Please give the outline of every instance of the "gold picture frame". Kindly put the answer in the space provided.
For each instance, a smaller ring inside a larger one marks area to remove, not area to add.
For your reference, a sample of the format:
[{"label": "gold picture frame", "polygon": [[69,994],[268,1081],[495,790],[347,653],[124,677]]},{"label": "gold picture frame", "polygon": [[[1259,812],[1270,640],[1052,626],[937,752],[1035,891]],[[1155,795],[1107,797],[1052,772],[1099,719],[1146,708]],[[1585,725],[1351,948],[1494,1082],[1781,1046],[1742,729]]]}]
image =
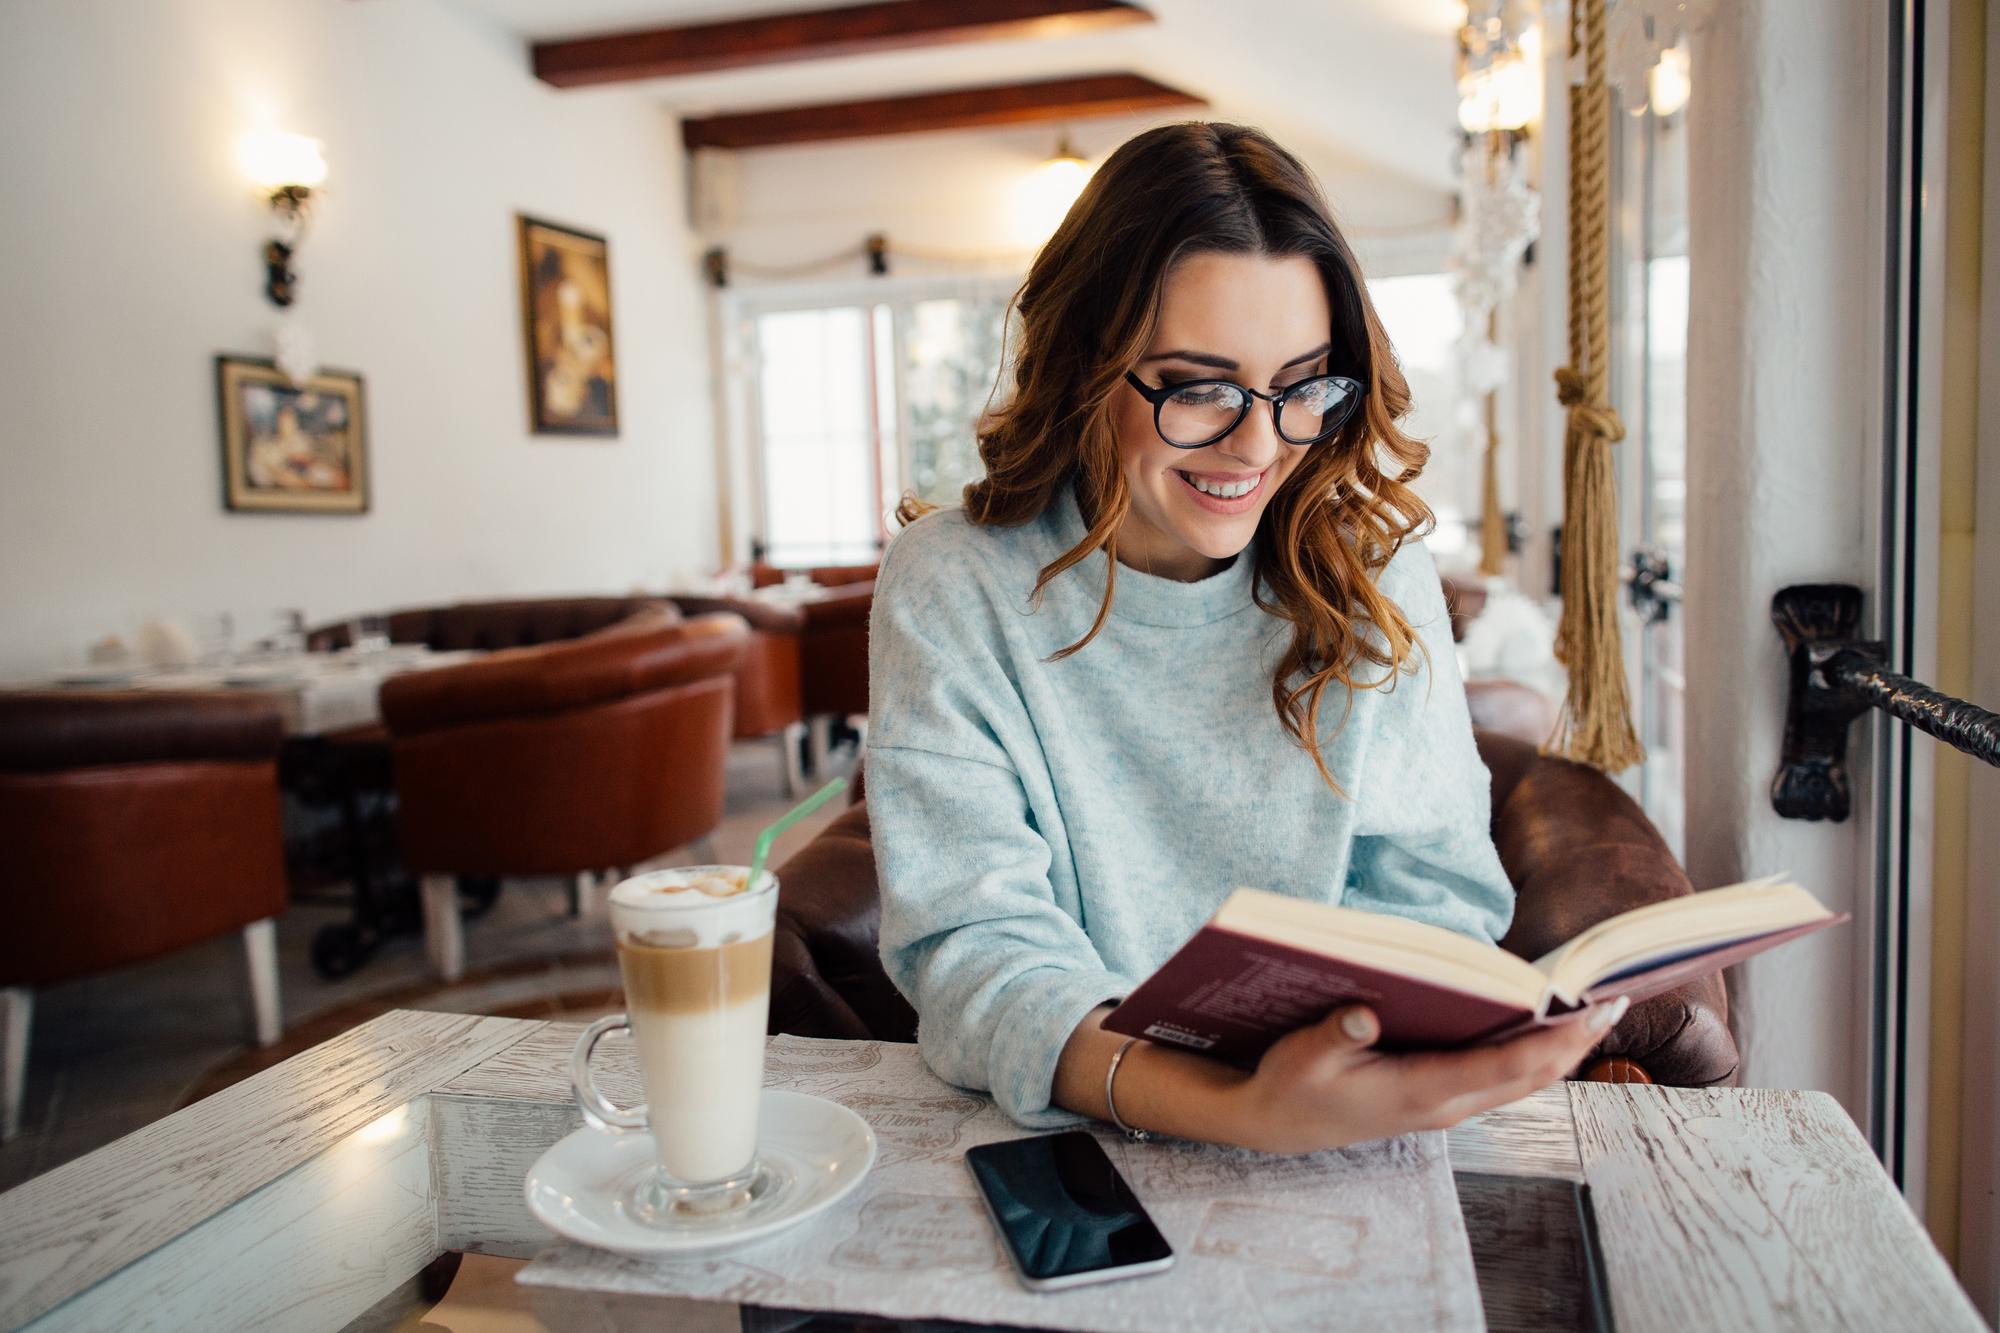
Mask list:
[{"label": "gold picture frame", "polygon": [[357,373],[328,369],[319,370],[302,383],[294,383],[268,359],[223,354],[215,357],[225,504],[230,511],[341,514],[363,514],[370,508],[370,472],[367,452],[363,380]]},{"label": "gold picture frame", "polygon": [[601,236],[523,215],[517,215],[531,428],[537,434],[613,437],[618,435],[617,384],[607,240]]}]

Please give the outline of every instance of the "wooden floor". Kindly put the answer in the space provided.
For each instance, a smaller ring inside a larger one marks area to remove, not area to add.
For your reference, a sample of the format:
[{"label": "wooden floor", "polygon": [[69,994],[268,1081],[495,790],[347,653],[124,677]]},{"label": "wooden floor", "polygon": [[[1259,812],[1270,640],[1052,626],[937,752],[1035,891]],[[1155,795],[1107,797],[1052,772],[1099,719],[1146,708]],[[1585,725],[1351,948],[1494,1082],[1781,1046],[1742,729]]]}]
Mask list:
[{"label": "wooden floor", "polygon": [[[156,961],[37,992],[22,1134],[0,1149],[0,1190],[5,1190],[164,1116],[251,1049],[239,941],[232,935]],[[471,987],[439,994],[440,1005],[484,1014],[514,1009],[544,995],[570,994],[617,982],[604,915],[570,918],[565,885],[545,880],[510,882],[491,911],[466,926]],[[397,1003],[410,1004],[407,993],[432,981],[415,936],[389,943],[356,976],[326,983],[309,966],[310,939],[321,924],[344,917],[338,908],[295,904],[278,922],[278,942],[284,1017],[288,1030],[397,991]],[[787,808],[775,743],[737,745],[730,756],[725,819],[713,838],[724,861],[747,862],[758,832]],[[780,862],[840,813],[839,800],[786,833],[772,859]]]}]

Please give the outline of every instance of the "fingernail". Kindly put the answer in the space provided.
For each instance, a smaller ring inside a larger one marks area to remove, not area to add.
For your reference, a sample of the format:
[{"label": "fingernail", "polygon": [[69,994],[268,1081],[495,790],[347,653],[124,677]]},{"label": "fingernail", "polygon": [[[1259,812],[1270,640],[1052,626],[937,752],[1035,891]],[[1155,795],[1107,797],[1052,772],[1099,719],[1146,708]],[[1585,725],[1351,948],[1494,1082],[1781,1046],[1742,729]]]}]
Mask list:
[{"label": "fingernail", "polygon": [[1359,1009],[1351,1009],[1343,1015],[1340,1026],[1343,1032],[1350,1038],[1357,1041],[1369,1041],[1373,1035],[1373,1025],[1367,1011]]}]

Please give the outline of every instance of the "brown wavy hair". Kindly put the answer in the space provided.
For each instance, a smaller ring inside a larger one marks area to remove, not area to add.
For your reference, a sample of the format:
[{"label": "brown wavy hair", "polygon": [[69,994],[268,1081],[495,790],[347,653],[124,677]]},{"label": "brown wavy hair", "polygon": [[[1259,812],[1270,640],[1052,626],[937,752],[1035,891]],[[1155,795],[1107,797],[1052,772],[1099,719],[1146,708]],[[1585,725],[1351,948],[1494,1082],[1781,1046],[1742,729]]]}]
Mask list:
[{"label": "brown wavy hair", "polygon": [[[1353,689],[1388,687],[1423,647],[1401,610],[1379,590],[1375,578],[1404,540],[1428,528],[1432,513],[1408,485],[1427,461],[1428,447],[1397,428],[1410,406],[1409,390],[1349,247],[1307,168],[1260,131],[1238,124],[1190,122],[1156,128],[1127,141],[1100,167],[1034,263],[1014,302],[1021,322],[1012,396],[981,420],[978,439],[986,475],[963,492],[966,515],[976,524],[1006,526],[1032,522],[1072,484],[1089,530],[1083,541],[1040,571],[1034,594],[1100,549],[1108,555],[1105,593],[1090,631],[1050,660],[1076,653],[1101,631],[1112,606],[1117,570],[1117,532],[1131,507],[1111,421],[1111,401],[1152,340],[1164,281],[1179,260],[1198,252],[1309,258],[1320,272],[1332,313],[1329,368],[1367,386],[1361,407],[1336,435],[1311,447],[1267,504],[1256,545],[1258,606],[1291,622],[1293,636],[1272,680],[1272,698],[1283,725],[1337,792],[1318,742],[1321,706],[1329,686],[1340,685],[1344,722]],[[905,523],[929,508],[909,497],[898,511]],[[1378,680],[1356,678],[1369,667],[1384,669]]]}]

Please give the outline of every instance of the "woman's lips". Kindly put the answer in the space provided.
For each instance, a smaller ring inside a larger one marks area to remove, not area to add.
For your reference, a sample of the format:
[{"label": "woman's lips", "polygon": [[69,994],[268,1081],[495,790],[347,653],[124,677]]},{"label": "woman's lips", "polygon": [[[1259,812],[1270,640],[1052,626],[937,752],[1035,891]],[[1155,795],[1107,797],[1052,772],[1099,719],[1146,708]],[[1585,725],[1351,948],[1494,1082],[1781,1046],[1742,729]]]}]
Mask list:
[{"label": "woman's lips", "polygon": [[[1249,491],[1238,497],[1226,499],[1205,493],[1190,483],[1187,474],[1178,469],[1174,470],[1175,477],[1184,494],[1200,507],[1209,512],[1221,515],[1236,515],[1253,510],[1261,501],[1262,493],[1270,468],[1256,474],[1256,484]],[[1205,480],[1222,480],[1226,474],[1198,473]],[[1237,474],[1236,479],[1241,480],[1243,474]]]}]

